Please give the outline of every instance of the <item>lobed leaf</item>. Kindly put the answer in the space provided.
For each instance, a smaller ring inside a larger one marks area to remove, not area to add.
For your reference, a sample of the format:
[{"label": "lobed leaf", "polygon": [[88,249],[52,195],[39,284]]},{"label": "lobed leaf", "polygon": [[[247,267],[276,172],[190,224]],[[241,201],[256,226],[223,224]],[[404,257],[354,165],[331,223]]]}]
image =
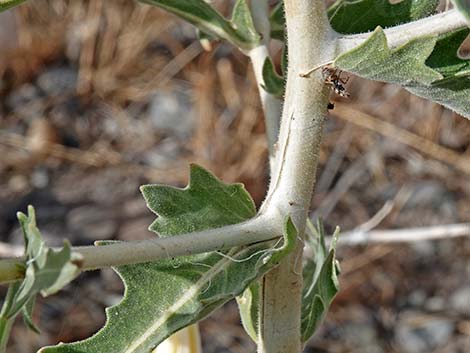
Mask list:
[{"label": "lobed leaf", "polygon": [[66,242],[61,250],[54,250],[46,246],[36,225],[35,213],[33,206],[28,206],[28,216],[22,213],[18,213],[18,217],[23,233],[25,244],[25,260],[26,266],[24,279],[10,285],[9,289],[0,314],[0,321],[3,323],[0,326],[0,333],[1,341],[6,341],[6,337],[9,323],[14,320],[18,313],[22,312],[24,320],[27,326],[37,332],[39,331],[31,319],[36,294],[40,293],[45,296],[55,293],[66,285],[76,277],[80,272],[79,268],[80,260],[76,255],[72,255],[70,245]]},{"label": "lobed leaf", "polygon": [[457,50],[469,32],[467,28],[436,37],[432,36],[415,39],[398,48],[392,50],[388,46],[386,37],[382,29],[378,27],[367,41],[348,52],[343,54],[336,58],[334,65],[342,69],[356,74],[362,77],[380,81],[396,83],[403,86],[412,93],[439,103],[470,119],[470,103],[468,99],[470,92],[470,82],[469,78],[470,70],[470,61],[458,57]]},{"label": "lobed leaf", "polygon": [[339,233],[339,228],[337,228],[333,236],[333,242],[328,252],[325,245],[325,235],[322,223],[320,221],[315,229],[308,220],[308,224],[313,231],[314,236],[306,237],[307,243],[313,251],[313,256],[308,258],[303,270],[304,286],[303,291],[301,329],[303,342],[306,342],[314,333],[324,318],[332,301],[339,290],[339,284],[338,280],[339,266],[335,257],[335,250],[337,237]]},{"label": "lobed leaf", "polygon": [[[297,232],[292,232],[292,222],[288,219],[282,241],[263,243],[236,248],[223,252],[214,252],[136,265],[122,266],[115,269],[125,284],[124,298],[119,304],[106,310],[107,320],[105,325],[97,334],[86,340],[70,344],[60,344],[54,347],[45,347],[39,351],[43,353],[148,353],[166,338],[178,330],[199,320],[227,301],[238,295],[256,279],[278,263],[295,245]],[[142,186],[142,191],[147,202],[148,207],[159,216],[150,228],[164,236],[175,236],[192,230],[196,231],[239,222],[255,216],[255,209],[252,199],[240,184],[226,185],[199,166],[192,165],[189,185],[185,190],[161,185]]]},{"label": "lobed leaf", "polygon": [[142,2],[159,7],[182,18],[195,26],[200,30],[213,37],[226,40],[240,48],[245,50],[249,50],[258,44],[259,37],[254,28],[249,10],[246,4],[246,0],[238,0],[234,8],[233,22],[227,20],[216,10],[209,4],[203,0],[141,0]]},{"label": "lobed leaf", "polygon": [[350,34],[351,33],[360,33],[374,30],[377,26],[388,27],[410,22],[430,15],[434,12],[439,2],[438,0],[404,0],[393,5],[389,0],[338,0],[328,8],[328,15],[331,25],[337,32]]}]

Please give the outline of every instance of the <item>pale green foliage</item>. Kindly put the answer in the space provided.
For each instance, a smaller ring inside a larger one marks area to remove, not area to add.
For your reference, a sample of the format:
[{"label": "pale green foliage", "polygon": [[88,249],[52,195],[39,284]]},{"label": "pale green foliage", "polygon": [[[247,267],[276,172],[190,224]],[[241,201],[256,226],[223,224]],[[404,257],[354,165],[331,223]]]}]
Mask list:
[{"label": "pale green foliage", "polygon": [[335,65],[345,70],[366,78],[382,81],[401,84],[411,92],[439,103],[470,119],[470,80],[468,80],[470,61],[457,57],[457,51],[461,43],[469,33],[468,29],[455,31],[439,37],[433,36],[415,39],[398,48],[392,50],[388,48],[387,41],[382,29],[378,27],[368,40],[360,46],[342,55],[335,60]]},{"label": "pale green foliage", "polygon": [[431,15],[435,10],[439,2],[438,0],[404,0],[392,5],[389,0],[337,0],[328,10],[328,15],[332,26],[337,32],[350,34],[351,33],[360,33],[369,31],[377,26],[388,27],[416,20]]},{"label": "pale green foliage", "polygon": [[403,85],[418,84],[428,85],[437,80],[442,79],[442,75],[425,65],[426,60],[432,52],[436,42],[435,37],[427,37],[410,41],[401,47],[394,50],[388,49],[387,40],[382,28],[378,27],[371,35],[366,42],[350,51],[336,58],[334,65],[349,72],[353,72],[361,76],[376,80],[398,83]]},{"label": "pale green foliage", "polygon": [[188,22],[194,25],[203,32],[216,38],[223,39],[244,50],[249,50],[258,44],[259,36],[254,28],[250,12],[245,0],[238,0],[234,7],[232,18],[232,22],[226,19],[210,5],[203,0],[141,0],[141,1],[164,9],[184,19]]},{"label": "pale green foliage", "polygon": [[8,325],[5,323],[13,320],[20,311],[22,311],[26,324],[35,331],[39,330],[32,324],[31,315],[33,309],[35,296],[39,293],[45,296],[55,293],[65,286],[79,274],[80,270],[80,259],[72,255],[69,242],[65,242],[64,247],[60,250],[54,250],[46,246],[36,225],[35,213],[33,207],[29,205],[28,210],[28,216],[22,213],[18,213],[18,217],[23,233],[25,245],[25,251],[26,267],[24,279],[10,285],[7,297],[3,305],[0,317],[0,336],[4,341],[6,338]]},{"label": "pale green foliage", "polygon": [[[214,252],[144,264],[122,266],[116,269],[125,284],[124,298],[120,304],[107,309],[107,322],[104,328],[91,338],[80,342],[43,348],[40,352],[49,353],[114,353],[149,352],[168,336],[182,328],[199,320],[227,301],[242,293],[247,286],[279,262],[295,245],[297,233],[291,221],[287,219],[283,240],[235,248],[223,252]],[[253,216],[255,212],[252,200],[241,184],[226,185],[199,166],[192,165],[189,187],[181,189],[160,185],[143,186],[142,190],[149,207],[160,216],[151,228],[166,236],[176,236],[181,233],[187,232],[189,227],[196,231],[239,222]]]},{"label": "pale green foliage", "polygon": [[254,342],[257,342],[258,331],[259,315],[259,306],[261,286],[260,282],[255,282],[245,289],[242,295],[237,297],[237,301],[241,318],[242,324],[245,330]]},{"label": "pale green foliage", "polygon": [[255,216],[256,212],[255,206],[251,196],[247,193],[242,184],[235,184],[227,185],[221,182],[213,175],[197,165],[191,164],[191,168],[189,185],[184,189],[163,185],[143,185],[141,190],[146,201],[148,208],[159,216],[148,229],[157,233],[161,236],[169,236],[208,229],[241,222]]},{"label": "pale green foliage", "polygon": [[320,220],[315,228],[309,221],[307,222],[308,228],[306,242],[314,255],[310,257],[306,257],[306,262],[303,270],[304,286],[303,290],[301,332],[303,342],[306,342],[314,333],[325,317],[331,303],[339,290],[338,273],[339,275],[339,266],[335,256],[335,251],[339,228],[336,228],[335,232],[332,237],[332,243],[328,251],[325,244],[325,232],[321,221]]},{"label": "pale green foliage", "polygon": [[283,96],[284,92],[284,78],[276,72],[272,60],[268,57],[265,61],[262,70],[264,85],[261,86],[269,93],[279,98]]}]

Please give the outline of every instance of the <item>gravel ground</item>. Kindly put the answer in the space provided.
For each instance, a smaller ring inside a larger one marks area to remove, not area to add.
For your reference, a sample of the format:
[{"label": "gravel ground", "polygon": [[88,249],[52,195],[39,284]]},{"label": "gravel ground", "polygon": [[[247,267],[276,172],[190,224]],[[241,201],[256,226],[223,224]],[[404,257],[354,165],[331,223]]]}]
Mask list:
[{"label": "gravel ground", "polygon": [[[104,7],[100,1],[65,3],[61,1],[39,1],[0,16],[0,154],[0,241],[21,246],[21,237],[14,213],[32,203],[36,208],[39,227],[49,245],[59,245],[67,238],[75,245],[92,244],[95,239],[137,240],[155,236],[146,229],[153,219],[138,191],[139,185],[152,182],[186,185],[189,162],[198,162],[227,182],[243,181],[259,206],[267,187],[267,155],[263,121],[252,73],[245,57],[225,44],[214,45],[212,52],[205,52],[195,40],[194,30],[157,10],[119,0]],[[349,101],[335,96],[336,106],[327,121],[315,197],[312,201],[312,219],[322,216],[329,231],[339,224],[345,231],[359,228],[406,229],[470,222],[470,122],[432,103],[413,96],[398,87],[351,78]],[[470,237],[459,238],[401,243],[340,244],[341,289],[324,324],[308,344],[305,352],[392,353],[470,353]],[[40,336],[26,330],[20,321],[14,327],[9,353],[29,353],[46,344],[83,339],[99,329],[104,321],[104,307],[119,303],[123,285],[111,270],[85,273],[52,299],[39,299],[34,317],[43,331]],[[201,323],[205,353],[254,352],[256,347],[242,331],[235,303],[230,302]],[[417,138],[402,142],[406,131]],[[396,128],[391,134],[384,122]],[[441,146],[436,154],[429,146]]]}]

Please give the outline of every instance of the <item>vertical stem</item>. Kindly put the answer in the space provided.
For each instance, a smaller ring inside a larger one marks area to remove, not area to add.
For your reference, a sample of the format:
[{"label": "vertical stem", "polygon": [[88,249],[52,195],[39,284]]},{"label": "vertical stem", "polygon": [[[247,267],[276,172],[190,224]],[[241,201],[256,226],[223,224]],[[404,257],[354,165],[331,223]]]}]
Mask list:
[{"label": "vertical stem", "polygon": [[270,162],[271,168],[273,165],[275,151],[274,146],[278,138],[281,110],[281,101],[277,98],[265,91],[261,86],[264,82],[262,71],[263,66],[265,61],[269,56],[270,30],[268,0],[252,0],[250,4],[251,12],[256,30],[261,36],[260,45],[252,49],[248,54],[251,60],[257,83],[261,102],[265,118],[266,132],[268,143]]},{"label": "vertical stem", "polygon": [[288,73],[285,100],[279,138],[280,149],[276,156],[275,168],[267,198],[261,212],[290,215],[299,233],[300,240],[296,250],[277,267],[265,276],[262,303],[258,353],[298,353],[302,351],[301,332],[301,308],[302,280],[301,269],[303,245],[302,239],[314,184],[324,119],[327,113],[328,89],[324,84],[321,74],[317,72],[308,79],[302,78],[299,74],[332,58],[334,49],[333,32],[329,25],[323,0],[285,0],[285,4],[288,46]]}]

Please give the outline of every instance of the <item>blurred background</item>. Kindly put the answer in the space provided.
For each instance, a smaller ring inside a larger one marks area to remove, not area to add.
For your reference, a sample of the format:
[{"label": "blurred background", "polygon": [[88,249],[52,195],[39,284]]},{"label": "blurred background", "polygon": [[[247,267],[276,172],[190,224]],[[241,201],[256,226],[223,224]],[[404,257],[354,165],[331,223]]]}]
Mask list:
[{"label": "blurred background", "polygon": [[[146,229],[155,217],[146,208],[137,186],[147,183],[167,183],[177,186],[186,185],[190,162],[201,164],[226,182],[242,181],[259,206],[263,199],[268,181],[264,124],[253,73],[246,56],[226,43],[213,43],[209,51],[202,48],[192,27],[161,10],[132,1],[90,1],[36,0],[0,15],[0,253],[4,256],[20,249],[23,240],[14,215],[31,203],[36,207],[39,228],[50,245],[61,245],[65,237],[75,245],[91,244],[98,239],[134,240],[155,237]],[[312,204],[312,220],[322,216],[329,231],[339,224],[344,231],[401,229],[406,241],[401,243],[340,242],[341,289],[324,324],[306,348],[307,352],[394,353],[470,353],[470,240],[468,223],[466,236],[445,239],[453,224],[470,222],[470,121],[393,85],[365,81],[353,76],[347,86],[351,99],[332,97],[336,104],[327,120],[315,195]],[[104,324],[104,308],[120,302],[122,285],[111,269],[85,273],[54,298],[39,299],[34,318],[42,330],[41,336],[27,330],[19,320],[14,327],[8,353],[30,353],[47,344],[78,340],[89,336]],[[204,353],[255,352],[255,347],[241,327],[235,303],[230,302],[201,323]],[[412,230],[431,226],[443,239],[414,241]],[[221,11],[228,13],[228,1],[215,1]],[[274,53],[280,46],[273,44]]]}]

